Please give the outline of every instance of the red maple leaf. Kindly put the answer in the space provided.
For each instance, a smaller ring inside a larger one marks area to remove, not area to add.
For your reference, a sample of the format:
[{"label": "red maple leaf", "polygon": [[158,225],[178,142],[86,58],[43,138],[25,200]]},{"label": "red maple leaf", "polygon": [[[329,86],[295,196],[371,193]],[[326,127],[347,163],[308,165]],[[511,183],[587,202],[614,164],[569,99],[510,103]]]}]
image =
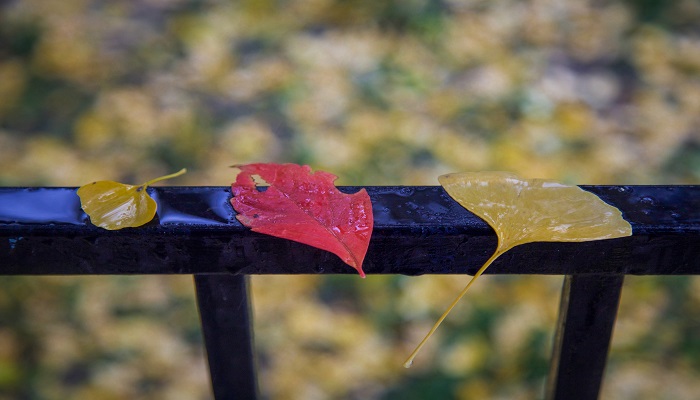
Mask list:
[{"label": "red maple leaf", "polygon": [[[332,174],[322,171],[313,172],[309,166],[302,166],[295,164],[267,164],[260,163],[237,166],[241,171],[232,185],[233,197],[230,202],[237,213],[236,218],[244,225],[256,232],[299,242],[331,252],[340,257],[343,261],[357,270],[361,277],[365,277],[362,267],[373,229],[373,217],[371,201],[365,189],[353,194],[342,194],[332,183],[338,178]],[[258,191],[253,177],[261,177],[269,186],[266,191]]]}]

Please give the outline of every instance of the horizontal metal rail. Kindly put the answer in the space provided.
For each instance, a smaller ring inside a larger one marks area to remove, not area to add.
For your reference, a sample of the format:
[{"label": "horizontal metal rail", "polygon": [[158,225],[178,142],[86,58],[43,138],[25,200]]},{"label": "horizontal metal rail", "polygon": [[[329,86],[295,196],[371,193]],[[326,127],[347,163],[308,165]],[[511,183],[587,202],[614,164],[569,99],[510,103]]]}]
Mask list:
[{"label": "horizontal metal rail", "polygon": [[[143,227],[109,231],[91,225],[82,210],[74,188],[0,188],[0,275],[65,274],[192,274],[212,273],[257,274],[348,274],[357,273],[333,254],[291,241],[254,233],[239,223],[229,202],[231,195],[228,187],[158,187],[148,189],[159,205],[156,219]],[[633,227],[633,237],[585,243],[535,243],[517,247],[500,258],[485,272],[492,274],[604,274],[671,275],[700,274],[700,186],[583,186],[618,208]],[[363,269],[370,274],[473,274],[495,249],[496,235],[487,224],[452,200],[441,187],[367,187],[374,209],[375,227]],[[359,188],[341,187],[344,192],[354,192]]]}]

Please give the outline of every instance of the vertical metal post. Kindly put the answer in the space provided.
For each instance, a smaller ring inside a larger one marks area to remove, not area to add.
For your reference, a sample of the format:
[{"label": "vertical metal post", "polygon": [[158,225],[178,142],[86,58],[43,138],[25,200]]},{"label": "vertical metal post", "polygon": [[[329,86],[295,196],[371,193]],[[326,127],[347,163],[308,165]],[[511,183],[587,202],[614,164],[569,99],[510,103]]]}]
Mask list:
[{"label": "vertical metal post", "polygon": [[617,313],[624,275],[597,275],[569,275],[565,276],[548,382],[546,396],[547,400],[593,400],[598,398],[608,354],[612,333]]},{"label": "vertical metal post", "polygon": [[243,275],[213,274],[198,274],[194,276],[198,305],[205,342],[214,396],[216,400],[231,399],[256,399],[258,394],[253,343],[251,309],[248,292],[248,277]]}]

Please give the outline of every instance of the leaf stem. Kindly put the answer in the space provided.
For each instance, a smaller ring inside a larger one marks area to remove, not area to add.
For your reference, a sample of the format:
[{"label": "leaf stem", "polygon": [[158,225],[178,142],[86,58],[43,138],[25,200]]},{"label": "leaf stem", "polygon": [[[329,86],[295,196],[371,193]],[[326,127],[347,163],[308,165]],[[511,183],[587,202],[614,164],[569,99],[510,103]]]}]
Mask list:
[{"label": "leaf stem", "polygon": [[188,169],[184,168],[179,171],[175,173],[159,177],[148,181],[142,185],[141,186],[142,190],[155,183],[165,180],[174,178],[182,175],[186,173]]},{"label": "leaf stem", "polygon": [[482,266],[471,279],[465,287],[453,301],[444,313],[440,317],[427,334],[410,355],[403,365],[406,368],[410,368],[414,359],[425,344],[438,328],[446,317],[461,299],[476,280],[498,257],[512,247],[501,248],[500,243],[493,255],[482,265]]}]

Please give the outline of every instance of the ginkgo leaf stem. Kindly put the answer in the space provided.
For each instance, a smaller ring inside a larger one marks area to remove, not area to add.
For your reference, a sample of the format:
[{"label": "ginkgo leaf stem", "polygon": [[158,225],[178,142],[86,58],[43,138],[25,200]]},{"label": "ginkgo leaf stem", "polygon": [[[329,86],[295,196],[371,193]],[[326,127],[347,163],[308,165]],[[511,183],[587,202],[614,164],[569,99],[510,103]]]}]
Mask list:
[{"label": "ginkgo leaf stem", "polygon": [[179,171],[175,173],[159,177],[148,181],[142,185],[141,186],[142,189],[146,189],[149,186],[155,183],[165,180],[174,178],[182,175],[186,173],[188,169],[184,168]]},{"label": "ginkgo leaf stem", "polygon": [[427,334],[410,355],[403,365],[406,368],[410,368],[414,359],[425,344],[438,328],[451,311],[457,304],[476,280],[477,278],[481,276],[486,269],[500,256],[510,249],[512,245],[501,249],[500,242],[498,247],[491,257],[487,260],[471,279],[465,287],[454,300],[447,309],[440,317]]}]

